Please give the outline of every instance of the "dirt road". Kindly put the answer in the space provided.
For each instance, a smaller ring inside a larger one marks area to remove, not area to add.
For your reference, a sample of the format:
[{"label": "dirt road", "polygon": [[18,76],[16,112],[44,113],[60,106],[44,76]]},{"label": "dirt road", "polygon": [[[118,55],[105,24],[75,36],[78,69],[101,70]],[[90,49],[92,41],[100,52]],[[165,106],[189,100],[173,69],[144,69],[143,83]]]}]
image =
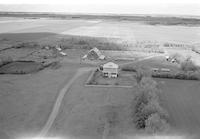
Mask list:
[{"label": "dirt road", "polygon": [[91,70],[93,68],[83,67],[85,68],[80,68],[70,81],[61,89],[54,105],[51,113],[46,123],[42,129],[38,136],[41,137],[47,136],[46,135],[51,127],[58,114],[59,110],[60,107],[62,102],[63,98],[68,91],[73,82],[81,75]]}]

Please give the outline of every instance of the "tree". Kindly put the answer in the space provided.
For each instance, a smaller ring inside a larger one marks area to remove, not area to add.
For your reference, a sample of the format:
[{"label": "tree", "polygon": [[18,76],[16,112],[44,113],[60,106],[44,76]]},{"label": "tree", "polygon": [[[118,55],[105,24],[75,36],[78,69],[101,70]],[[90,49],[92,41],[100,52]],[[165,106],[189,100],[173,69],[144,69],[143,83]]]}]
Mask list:
[{"label": "tree", "polygon": [[156,113],[157,114],[152,114],[145,122],[145,131],[149,133],[164,133],[168,131],[169,129],[169,124]]},{"label": "tree", "polygon": [[185,61],[181,62],[181,69],[184,71],[197,71],[198,68],[191,59],[191,57],[188,57]]},{"label": "tree", "polygon": [[139,84],[143,77],[150,77],[150,72],[148,70],[141,67],[139,67],[138,69],[137,67],[136,73],[136,77],[135,75],[137,83]]},{"label": "tree", "polygon": [[158,101],[159,100],[151,100],[151,102],[150,100],[146,106],[145,104],[145,107],[143,109],[143,113],[149,117],[149,116],[153,114],[157,114],[162,118],[166,120],[168,119],[168,115],[167,111],[164,110],[160,105]]}]

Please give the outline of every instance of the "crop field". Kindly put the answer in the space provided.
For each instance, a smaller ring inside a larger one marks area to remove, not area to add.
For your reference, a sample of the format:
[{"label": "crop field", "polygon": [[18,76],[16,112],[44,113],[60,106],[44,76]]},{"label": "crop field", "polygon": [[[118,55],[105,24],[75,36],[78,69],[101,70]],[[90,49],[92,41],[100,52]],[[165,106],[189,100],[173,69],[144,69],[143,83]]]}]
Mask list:
[{"label": "crop field", "polygon": [[199,41],[200,35],[200,28],[198,27],[194,27],[174,26],[157,26],[147,25],[130,22],[120,21],[116,22],[103,21],[99,23],[91,26],[87,26],[79,27],[66,31],[62,32],[63,34],[80,35],[92,36],[101,37],[115,38],[119,38],[125,41],[130,41],[132,42],[149,40],[150,41],[155,41],[164,42],[168,41],[177,42],[190,43]]},{"label": "crop field", "polygon": [[67,34],[68,35],[90,36],[95,37],[116,38],[120,39],[124,41],[134,42],[139,41],[146,41],[171,42],[175,42],[190,43],[199,42],[200,34],[200,27],[176,26],[151,25],[147,25],[140,23],[136,23],[128,21],[118,21],[96,20],[71,20],[49,19],[21,19],[3,18],[0,22],[0,33],[40,33],[42,32]]},{"label": "crop field", "polygon": [[159,81],[162,90],[162,94],[161,97],[163,101],[164,107],[168,110],[170,117],[170,124],[171,124],[173,128],[172,130],[181,134],[191,134],[195,135],[195,134],[199,133],[200,127],[200,116],[199,118],[200,112],[200,108],[199,110],[200,105],[199,101],[200,95],[200,91],[199,93],[200,87],[200,82],[198,81],[188,81],[168,79],[157,79],[157,81]]}]

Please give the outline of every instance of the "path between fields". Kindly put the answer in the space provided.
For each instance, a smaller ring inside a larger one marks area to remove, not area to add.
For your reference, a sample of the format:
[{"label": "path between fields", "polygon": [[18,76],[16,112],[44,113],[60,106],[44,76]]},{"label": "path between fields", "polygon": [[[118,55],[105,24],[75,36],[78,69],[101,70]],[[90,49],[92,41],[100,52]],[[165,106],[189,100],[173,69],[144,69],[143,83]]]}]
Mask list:
[{"label": "path between fields", "polygon": [[80,76],[85,73],[93,69],[91,68],[86,67],[78,69],[78,71],[76,73],[65,86],[61,89],[54,105],[51,113],[46,123],[42,129],[39,135],[39,137],[43,137],[46,136],[53,123],[57,116],[59,111],[59,109],[61,105],[63,99],[65,95],[68,91],[73,82]]}]

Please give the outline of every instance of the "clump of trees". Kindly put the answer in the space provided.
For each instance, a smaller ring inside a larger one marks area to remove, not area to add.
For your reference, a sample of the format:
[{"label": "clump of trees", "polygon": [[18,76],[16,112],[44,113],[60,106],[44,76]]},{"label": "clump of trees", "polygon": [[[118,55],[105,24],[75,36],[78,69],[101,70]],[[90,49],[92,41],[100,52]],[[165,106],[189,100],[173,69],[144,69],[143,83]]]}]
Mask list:
[{"label": "clump of trees", "polygon": [[188,71],[197,71],[198,69],[198,68],[191,59],[191,57],[186,58],[182,63],[181,61],[181,68],[182,70],[187,72]]},{"label": "clump of trees", "polygon": [[133,121],[138,129],[142,129],[149,133],[152,133],[165,132],[169,129],[168,118],[168,114],[166,110],[160,105],[160,101],[159,96],[160,91],[157,86],[157,84],[152,78],[143,76],[139,83],[138,81],[139,90],[134,100],[134,105],[133,118],[134,116]]}]

